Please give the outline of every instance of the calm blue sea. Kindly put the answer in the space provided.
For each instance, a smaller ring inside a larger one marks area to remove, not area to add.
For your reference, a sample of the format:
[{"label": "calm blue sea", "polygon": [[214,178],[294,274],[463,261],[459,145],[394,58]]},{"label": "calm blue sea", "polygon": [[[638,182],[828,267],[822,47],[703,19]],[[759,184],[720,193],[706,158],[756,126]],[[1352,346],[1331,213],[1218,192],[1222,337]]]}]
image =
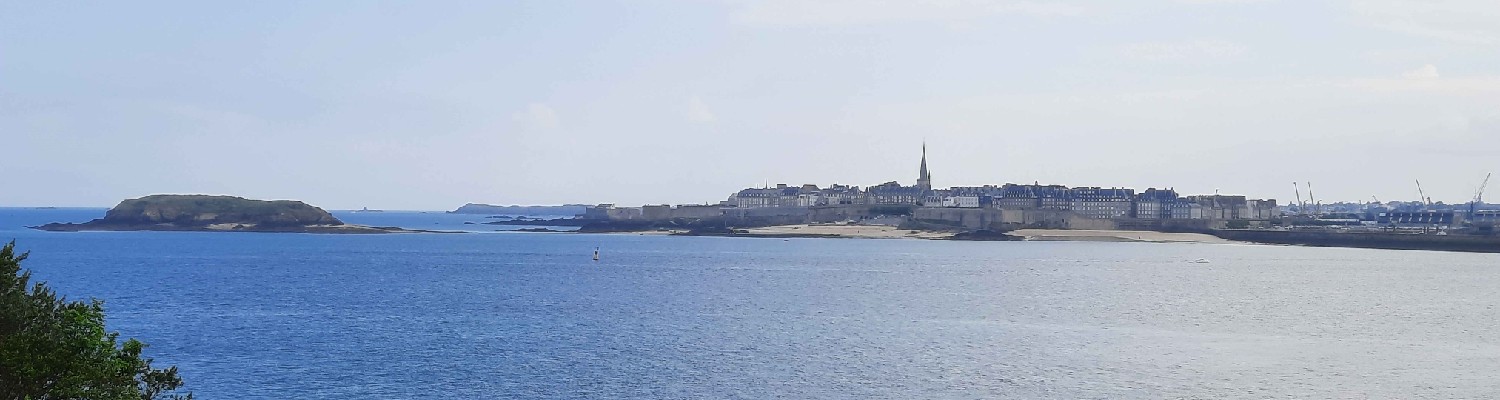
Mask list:
[{"label": "calm blue sea", "polygon": [[[1033,242],[976,243],[908,240],[766,239],[527,233],[344,235],[148,232],[48,233],[22,228],[49,222],[79,222],[102,216],[104,209],[0,209],[0,240],[14,239],[33,256],[24,265],[64,295],[105,299],[111,330],[146,341],[158,363],[178,364],[190,388],[202,399],[607,398],[677,399],[1286,398],[1500,398],[1500,255],[1242,245]],[[462,229],[481,217],[412,213],[339,214],[352,223]],[[596,246],[603,260],[589,260]]]}]

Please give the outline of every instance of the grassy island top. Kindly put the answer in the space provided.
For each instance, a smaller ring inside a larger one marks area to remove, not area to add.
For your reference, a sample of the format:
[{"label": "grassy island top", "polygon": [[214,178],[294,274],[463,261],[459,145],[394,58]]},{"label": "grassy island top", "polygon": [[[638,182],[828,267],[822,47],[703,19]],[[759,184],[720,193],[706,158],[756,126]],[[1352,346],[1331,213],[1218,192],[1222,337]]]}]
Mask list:
[{"label": "grassy island top", "polygon": [[107,212],[103,221],[107,223],[148,224],[168,223],[186,226],[237,223],[264,225],[344,225],[341,221],[322,209],[299,201],[287,200],[255,200],[232,196],[198,195],[152,195],[139,198],[125,200]]}]

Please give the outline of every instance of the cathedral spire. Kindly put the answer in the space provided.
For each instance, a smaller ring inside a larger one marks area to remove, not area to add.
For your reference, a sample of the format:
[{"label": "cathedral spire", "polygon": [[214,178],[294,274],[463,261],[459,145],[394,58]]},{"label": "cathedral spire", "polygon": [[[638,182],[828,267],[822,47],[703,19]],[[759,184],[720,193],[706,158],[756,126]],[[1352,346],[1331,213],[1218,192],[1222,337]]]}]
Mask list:
[{"label": "cathedral spire", "polygon": [[923,190],[931,190],[931,177],[927,165],[925,140],[922,145],[922,155],[918,178],[916,187]]}]

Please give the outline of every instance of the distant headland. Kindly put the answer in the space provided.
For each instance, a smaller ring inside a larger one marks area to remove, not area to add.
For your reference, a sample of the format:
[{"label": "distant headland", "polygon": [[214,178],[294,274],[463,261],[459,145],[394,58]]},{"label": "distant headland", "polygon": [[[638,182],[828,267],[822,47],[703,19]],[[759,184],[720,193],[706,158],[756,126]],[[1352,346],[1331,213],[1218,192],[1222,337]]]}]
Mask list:
[{"label": "distant headland", "polygon": [[359,234],[409,232],[417,232],[393,227],[375,227],[346,224],[323,209],[299,201],[287,200],[264,201],[231,196],[199,195],[152,195],[139,198],[125,200],[106,212],[106,217],[83,223],[52,223],[31,228],[48,231],[186,231],[328,233]]},{"label": "distant headland", "polygon": [[516,215],[548,215],[571,216],[581,215],[590,206],[578,204],[570,204],[554,206],[523,206],[517,205],[503,206],[474,203],[468,203],[449,213],[456,214],[484,214],[497,215],[501,214]]},{"label": "distant headland", "polygon": [[1500,210],[1481,200],[1490,175],[1481,182],[1472,201],[1456,207],[1424,198],[1417,202],[1336,203],[1329,213],[1312,195],[1310,181],[1307,185],[1307,202],[1302,201],[1302,186],[1294,186],[1297,202],[1284,208],[1277,200],[1219,193],[1183,196],[1172,188],[1149,188],[1139,192],[1132,188],[1005,183],[1001,185],[934,187],[924,143],[917,169],[916,185],[909,186],[893,181],[866,187],[835,184],[829,186],[776,184],[742,189],[715,204],[647,204],[637,207],[619,207],[610,203],[589,206],[577,218],[496,220],[486,224],[507,225],[578,226],[579,233],[670,233],[684,235],[788,238],[797,237],[947,238],[957,240],[1049,240],[1207,242],[1239,241],[1276,244],[1500,253]]}]

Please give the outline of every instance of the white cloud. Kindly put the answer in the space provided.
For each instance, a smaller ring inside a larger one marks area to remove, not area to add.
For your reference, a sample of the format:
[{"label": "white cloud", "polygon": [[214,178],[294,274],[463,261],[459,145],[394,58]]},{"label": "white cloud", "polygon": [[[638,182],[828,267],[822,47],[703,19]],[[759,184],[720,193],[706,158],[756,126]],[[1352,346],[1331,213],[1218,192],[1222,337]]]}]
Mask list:
[{"label": "white cloud", "polygon": [[525,124],[529,127],[535,129],[550,129],[557,128],[560,123],[558,116],[554,109],[543,103],[530,103],[525,110],[517,112],[512,115],[512,120]]},{"label": "white cloud", "polygon": [[1351,10],[1367,24],[1383,29],[1455,43],[1475,45],[1491,45],[1500,44],[1500,11],[1500,3],[1493,0],[1356,0],[1351,3]]},{"label": "white cloud", "polygon": [[749,25],[857,25],[902,22],[962,22],[1002,14],[1018,14],[1044,17],[1080,15],[1090,10],[1077,2],[995,0],[767,0],[763,1],[736,1],[731,3],[734,8],[733,17],[736,22]]},{"label": "white cloud", "polygon": [[1465,97],[1470,96],[1491,96],[1500,95],[1500,76],[1476,76],[1442,77],[1434,64],[1427,64],[1412,70],[1403,72],[1400,78],[1369,78],[1341,80],[1336,83],[1339,86],[1371,92],[1424,92],[1444,95]]},{"label": "white cloud", "polygon": [[1129,58],[1150,61],[1170,61],[1174,62],[1189,61],[1218,61],[1239,58],[1245,55],[1248,51],[1245,46],[1223,40],[1207,39],[1179,42],[1148,42],[1128,44],[1118,48],[1119,52]]},{"label": "white cloud", "polygon": [[1427,64],[1414,70],[1408,71],[1403,73],[1402,76],[1407,79],[1420,80],[1425,80],[1438,79],[1440,76],[1435,65]]},{"label": "white cloud", "polygon": [[1417,79],[1404,78],[1400,79],[1354,79],[1343,82],[1343,86],[1375,92],[1428,92],[1458,96],[1491,95],[1500,94],[1500,77],[1470,77],[1468,78]]},{"label": "white cloud", "polygon": [[693,96],[688,101],[686,108],[685,116],[687,120],[694,122],[706,123],[715,121],[716,117],[699,96]]}]

